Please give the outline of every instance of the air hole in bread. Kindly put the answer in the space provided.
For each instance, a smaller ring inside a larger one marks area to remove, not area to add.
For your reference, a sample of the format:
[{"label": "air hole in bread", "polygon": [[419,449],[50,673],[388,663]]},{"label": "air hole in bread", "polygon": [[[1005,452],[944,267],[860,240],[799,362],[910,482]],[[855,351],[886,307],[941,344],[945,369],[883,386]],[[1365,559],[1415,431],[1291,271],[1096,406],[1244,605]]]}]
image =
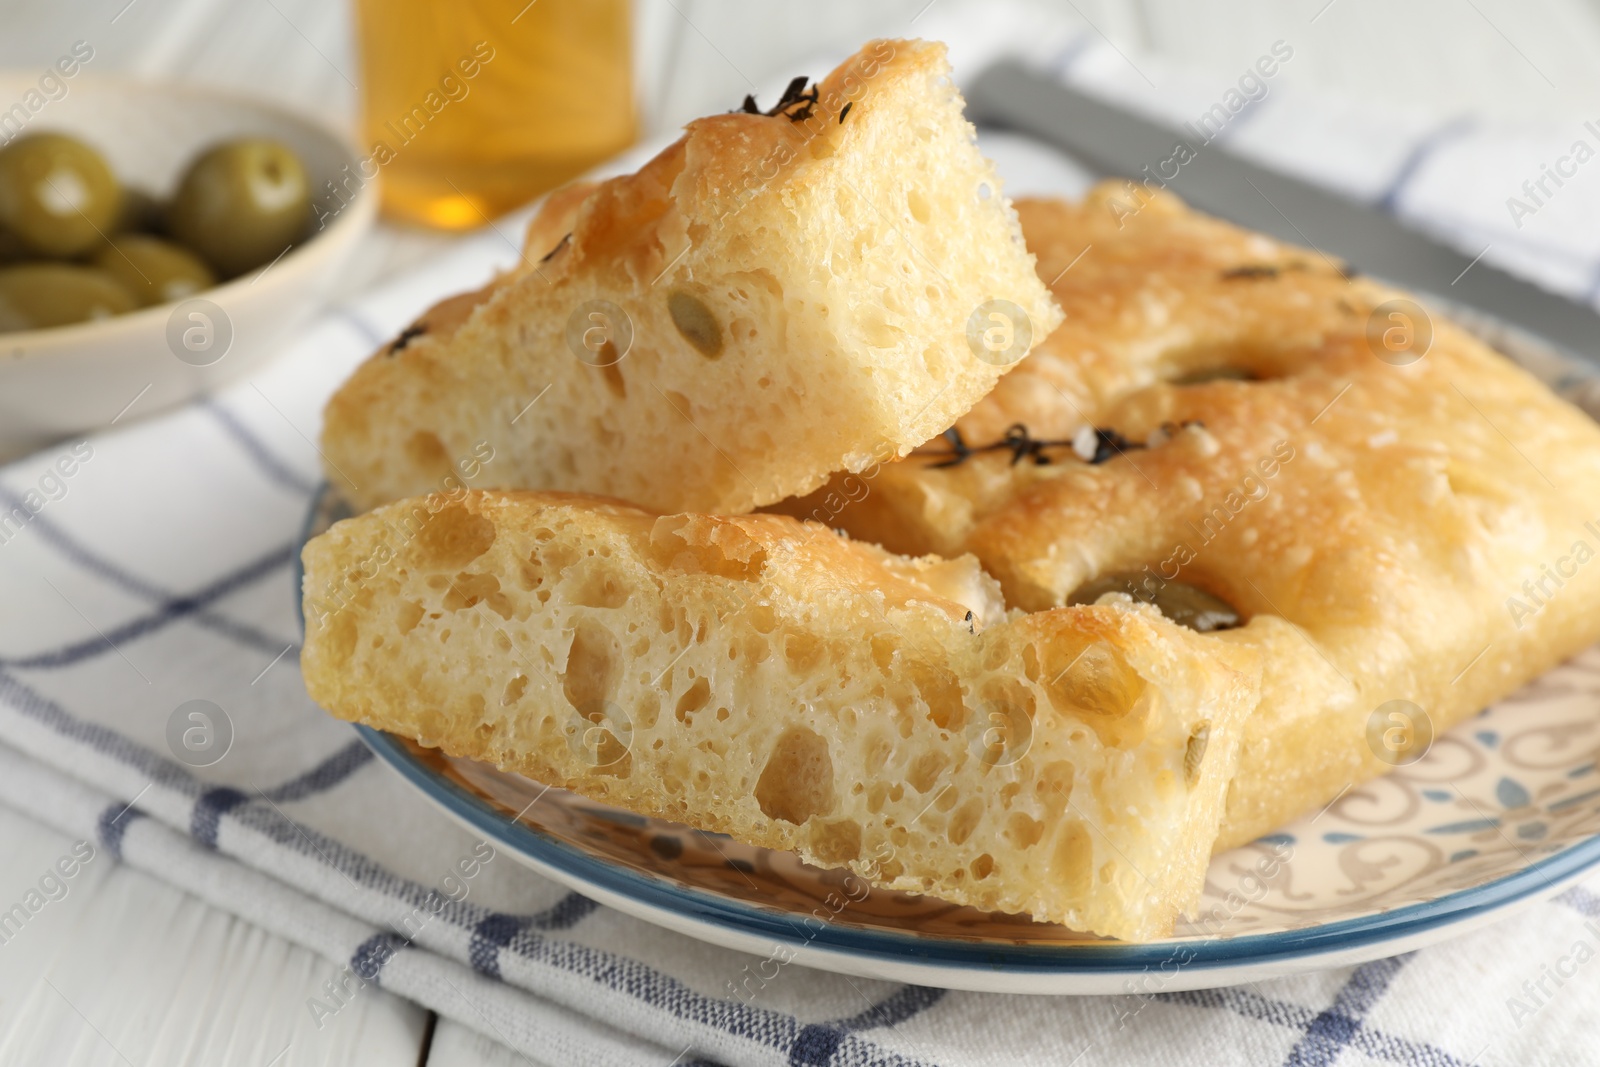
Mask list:
[{"label": "air hole in bread", "polygon": [[815,816],[823,816],[832,811],[835,802],[832,764],[827,742],[808,728],[796,726],[785,731],[777,740],[756,785],[755,796],[762,812],[770,818],[779,819],[798,825]]},{"label": "air hole in bread", "polygon": [[968,867],[975,880],[981,881],[989,877],[993,872],[995,865],[993,857],[986,852],[976,857]]},{"label": "air hole in bread", "polygon": [[1035,786],[1036,795],[1043,800],[1054,810],[1063,809],[1070,799],[1075,779],[1075,767],[1071,762],[1063,760],[1055,760],[1044,765],[1039,771]]},{"label": "air hole in bread", "polygon": [[410,634],[426,612],[420,602],[410,601],[403,601],[398,606],[396,614],[396,623],[398,631],[401,635]]},{"label": "air hole in bread", "polygon": [[995,679],[984,685],[980,723],[982,729],[974,739],[980,763],[990,767],[1011,765],[1032,746],[1036,700],[1031,690],[1010,679]]},{"label": "air hole in bread", "polygon": [[693,714],[706,706],[710,697],[710,680],[704,676],[696,679],[677,701],[675,709],[675,716],[679,722],[688,724]]},{"label": "air hole in bread", "polygon": [[969,839],[981,820],[984,810],[984,803],[981,797],[969,797],[950,817],[946,830],[946,837],[952,845],[959,846],[963,844]]},{"label": "air hole in bread", "polygon": [[893,739],[882,733],[875,732],[865,739],[863,751],[865,767],[878,768],[886,765],[893,751],[894,745]]},{"label": "air hole in bread", "polygon": [[460,504],[448,504],[424,522],[416,537],[417,559],[420,564],[433,566],[441,570],[459,570],[488,551],[495,541],[496,527],[489,518],[476,514]]},{"label": "air hole in bread", "polygon": [[502,706],[510,706],[521,699],[528,685],[528,679],[525,675],[517,674],[507,682],[502,694],[501,701]]},{"label": "air hole in bread", "polygon": [[945,668],[919,660],[906,663],[906,670],[926,706],[929,720],[937,727],[944,730],[958,730],[966,724],[967,713],[957,675]]},{"label": "air hole in bread", "polygon": [[568,592],[572,602],[582,606],[596,608],[619,608],[627,602],[629,594],[624,581],[616,574],[601,566],[580,568],[577,580]]},{"label": "air hole in bread", "polygon": [[761,601],[750,605],[746,610],[746,617],[749,621],[752,629],[758,634],[763,635],[771,634],[776,628],[778,624],[777,615],[771,604]]},{"label": "air hole in bread", "polygon": [[619,365],[614,345],[608,340],[601,350],[601,357],[604,364],[599,367],[603,378],[610,392],[619,399],[625,399],[627,390],[625,381]]},{"label": "air hole in bread", "polygon": [[1115,747],[1128,747],[1142,740],[1144,732],[1142,701],[1146,694],[1147,683],[1122,657],[1118,651],[1104,642],[1095,641],[1078,650],[1059,643],[1041,649],[1047,698],[1058,714],[1086,722],[1093,728],[1103,744]]},{"label": "air hole in bread", "polygon": [[927,794],[938,781],[941,774],[948,765],[945,755],[940,750],[930,750],[919,755],[912,763],[908,771],[906,780],[918,793]]},{"label": "air hole in bread", "polygon": [[[653,729],[658,719],[660,703],[656,693],[645,693],[640,697],[634,713],[636,728],[642,730],[648,730]],[[655,744],[658,748],[661,743],[659,739]]]},{"label": "air hole in bread", "polygon": [[491,574],[476,574],[463,572],[457,574],[450,583],[441,605],[446,611],[455,612],[474,607],[479,603],[487,601],[489,606],[504,618],[508,618],[512,610],[509,599],[500,593],[500,584],[498,578]]},{"label": "air hole in bread", "polygon": [[1033,847],[1040,839],[1043,833],[1044,824],[1022,812],[1013,812],[1007,818],[1003,834],[1016,848],[1024,850]]},{"label": "air hole in bread", "polygon": [[676,328],[686,341],[708,359],[718,359],[722,353],[724,344],[722,328],[711,310],[700,298],[682,290],[675,290],[668,295],[668,311]]},{"label": "air hole in bread", "polygon": [[907,191],[907,207],[913,219],[919,223],[928,224],[932,214],[931,207],[927,198],[920,190],[914,188]]},{"label": "air hole in bread", "polygon": [[604,706],[614,690],[621,664],[620,647],[614,636],[604,627],[589,619],[581,619],[576,623],[564,670],[561,676],[564,694],[571,705],[580,711]]},{"label": "air hole in bread", "polygon": [[814,828],[810,835],[811,850],[818,861],[828,864],[842,865],[858,859],[861,853],[862,832],[860,824],[849,818],[821,824]]}]

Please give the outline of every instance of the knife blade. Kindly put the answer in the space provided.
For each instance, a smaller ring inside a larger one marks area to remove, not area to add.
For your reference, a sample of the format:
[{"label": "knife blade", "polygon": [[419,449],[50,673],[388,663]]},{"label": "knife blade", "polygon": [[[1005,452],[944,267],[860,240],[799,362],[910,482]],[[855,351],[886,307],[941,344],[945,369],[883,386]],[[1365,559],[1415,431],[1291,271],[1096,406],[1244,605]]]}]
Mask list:
[{"label": "knife blade", "polygon": [[[1411,229],[1385,212],[1240,158],[1214,143],[1198,143],[1191,133],[1168,128],[1077,91],[1049,75],[1008,60],[982,71],[966,91],[968,117],[976,123],[1004,127],[1042,139],[1103,174],[1159,181],[1197,208],[1242,225],[1350,262],[1355,268],[1390,282],[1474,308],[1534,334],[1587,363],[1600,366],[1600,316],[1591,309],[1466,255]],[[1176,177],[1167,178],[1176,148],[1188,144],[1193,157],[1175,167]]]}]

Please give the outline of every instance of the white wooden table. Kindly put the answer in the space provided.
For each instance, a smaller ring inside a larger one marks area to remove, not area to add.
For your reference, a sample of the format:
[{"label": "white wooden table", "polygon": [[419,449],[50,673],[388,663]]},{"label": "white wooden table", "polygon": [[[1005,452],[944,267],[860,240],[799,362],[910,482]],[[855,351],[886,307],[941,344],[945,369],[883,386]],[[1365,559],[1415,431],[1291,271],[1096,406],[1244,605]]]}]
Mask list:
[{"label": "white wooden table", "polygon": [[[307,1005],[339,966],[117,863],[95,863],[70,883],[69,893],[0,947],[0,1064],[348,1064],[513,1065],[531,1060],[379,989],[370,990],[321,1031]],[[0,3],[0,66],[41,70],[80,39],[95,49],[88,71],[195,80],[272,96],[348,125],[354,119],[357,77],[346,5],[326,0],[8,0]],[[1322,19],[1328,84],[1403,97],[1407,104],[1439,110],[1537,110],[1543,89],[1506,48],[1529,52],[1574,95],[1600,97],[1600,0],[1553,0],[1517,7],[1481,0],[1482,23],[1445,0],[1420,0],[1398,13],[1380,0],[1338,0]],[[864,6],[853,0],[813,0],[803,5],[753,5],[737,0],[639,0],[639,69],[648,131],[670,128],[699,113],[732,107],[752,86],[819,54],[840,53],[876,33],[915,35],[913,20],[930,0],[897,0]],[[1227,73],[1242,19],[1266,31],[1280,15],[1275,6],[1182,0],[1080,0],[1070,7],[1125,49],[1166,54]],[[0,899],[18,899],[73,842],[0,807]],[[373,231],[332,300],[358,292],[436,252],[449,237],[385,224]],[[1375,18],[1406,37],[1438,44],[1406,55],[1403,64],[1371,44]],[[1464,62],[1471,77],[1452,77]]]}]

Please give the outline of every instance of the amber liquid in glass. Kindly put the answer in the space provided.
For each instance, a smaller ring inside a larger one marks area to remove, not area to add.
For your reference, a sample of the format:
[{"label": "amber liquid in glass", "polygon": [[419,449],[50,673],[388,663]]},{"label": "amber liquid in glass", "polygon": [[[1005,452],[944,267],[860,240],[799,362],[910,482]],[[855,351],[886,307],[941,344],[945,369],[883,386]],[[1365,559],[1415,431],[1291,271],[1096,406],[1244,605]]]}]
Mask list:
[{"label": "amber liquid in glass", "polygon": [[381,174],[383,208],[393,216],[451,230],[475,227],[567,181],[630,144],[637,134],[631,70],[630,0],[356,0],[363,76],[363,125],[369,160],[362,171]]}]

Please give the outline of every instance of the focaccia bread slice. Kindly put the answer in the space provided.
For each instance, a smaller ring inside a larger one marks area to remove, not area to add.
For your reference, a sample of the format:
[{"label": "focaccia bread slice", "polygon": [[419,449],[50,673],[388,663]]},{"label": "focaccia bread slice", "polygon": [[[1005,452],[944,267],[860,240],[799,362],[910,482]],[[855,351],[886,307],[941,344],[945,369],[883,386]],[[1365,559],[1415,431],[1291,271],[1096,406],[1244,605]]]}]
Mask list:
[{"label": "focaccia bread slice", "polygon": [[1209,641],[1140,604],[1005,613],[994,584],[970,560],[906,559],[782,516],[657,515],[601,498],[548,493],[477,491],[392,504],[338,524],[306,545],[304,675],[311,697],[331,712],[606,802],[855,871],[873,884],[1038,918],[1133,941],[1163,936],[1198,900],[1242,723],[1255,702],[1259,664],[1253,651]]},{"label": "focaccia bread slice", "polygon": [[[807,93],[794,86],[774,112],[719,114],[691,123],[685,136],[633,174],[556,193],[531,225],[525,263],[479,291],[429,312],[363,364],[327,405],[322,446],[329,478],[356,508],[437,490],[467,458],[492,453],[473,486],[570,490],[610,494],[660,509],[739,513],[817,487],[831,473],[902,455],[945,427],[992,388],[999,376],[1060,321],[990,164],[978,152],[940,45],[911,41],[874,41]],[[995,329],[994,307],[1009,315],[1003,346],[968,342]]]},{"label": "focaccia bread slice", "polygon": [[[1078,440],[1033,452],[988,451],[946,468],[946,456],[915,456],[783,506],[902,552],[975,553],[1014,604],[1038,611],[1119,588],[1161,602],[1192,586],[1231,605],[1242,625],[1202,639],[1263,652],[1262,706],[1247,724],[1239,773],[1231,787],[1219,847],[1241,844],[1321,807],[1344,790],[1417,756],[1425,742],[1600,638],[1600,567],[1587,563],[1600,549],[1600,427],[1514,364],[1442,318],[1399,303],[1406,295],[1355,277],[1321,258],[1195,214],[1167,196],[1116,226],[1118,186],[1102,187],[1081,206],[1037,201],[1020,209],[1046,278],[1092,247],[1054,286],[1068,323],[963,422],[963,446],[992,444],[1007,425],[1025,423],[1029,439]],[[928,452],[950,453],[949,441],[934,441]]]}]

